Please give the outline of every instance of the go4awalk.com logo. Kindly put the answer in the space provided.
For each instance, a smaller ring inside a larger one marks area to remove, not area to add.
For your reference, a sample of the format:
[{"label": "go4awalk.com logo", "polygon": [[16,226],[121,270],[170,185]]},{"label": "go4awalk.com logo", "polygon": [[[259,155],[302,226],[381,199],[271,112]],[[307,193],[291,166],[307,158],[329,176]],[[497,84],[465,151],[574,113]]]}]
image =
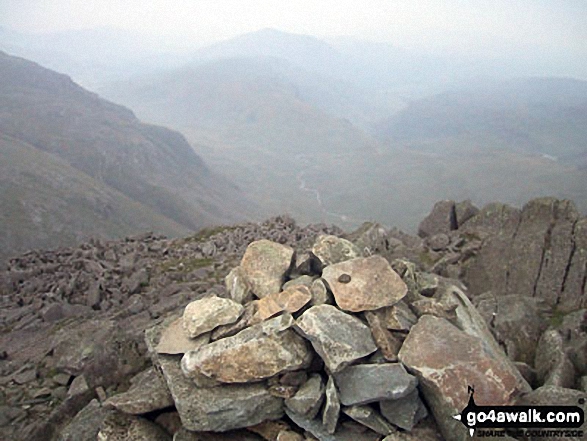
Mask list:
[{"label": "go4awalk.com logo", "polygon": [[[469,402],[460,414],[453,416],[468,428],[472,438],[476,429],[517,429],[521,430],[542,429],[549,428],[543,435],[565,437],[569,436],[582,437],[584,432],[578,429],[584,424],[584,410],[578,406],[533,406],[529,405],[523,406],[477,406],[474,400],[474,389],[469,386]],[[533,431],[534,435],[539,435],[539,431]],[[585,404],[582,398],[578,404]]]}]

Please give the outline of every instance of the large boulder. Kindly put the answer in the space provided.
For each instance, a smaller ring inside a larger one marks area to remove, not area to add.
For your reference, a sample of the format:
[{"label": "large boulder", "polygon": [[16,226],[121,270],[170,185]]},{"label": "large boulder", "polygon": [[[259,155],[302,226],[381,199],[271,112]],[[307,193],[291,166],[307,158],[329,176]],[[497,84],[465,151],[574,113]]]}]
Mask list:
[{"label": "large boulder", "polygon": [[423,238],[435,235],[435,234],[446,233],[457,229],[457,221],[454,201],[444,200],[446,201],[440,201],[435,204],[430,214],[419,224],[418,231],[418,235]]},{"label": "large boulder", "polygon": [[251,290],[257,297],[261,298],[273,293],[280,291],[286,276],[293,264],[294,254],[294,250],[290,247],[274,242],[263,239],[251,243],[247,248],[240,265],[245,278]]},{"label": "large boulder", "polygon": [[225,383],[243,383],[271,377],[283,372],[296,370],[306,367],[310,364],[312,356],[306,341],[290,328],[293,324],[293,318],[289,313],[285,314],[250,327],[233,336],[216,341],[197,350],[186,353],[182,360],[182,369],[187,376],[200,375]]},{"label": "large boulder", "polygon": [[393,305],[403,298],[407,292],[407,287],[401,278],[391,267],[388,261],[378,255],[366,258],[359,258],[328,266],[323,271],[322,277],[328,284],[339,307],[345,311],[358,312],[368,310],[374,310]]},{"label": "large boulder", "polygon": [[373,340],[370,329],[357,318],[343,312],[331,305],[321,305],[308,308],[297,321],[295,328],[299,333],[310,341],[315,350],[321,357],[331,373],[338,372],[352,362],[375,352],[377,348]]},{"label": "large boulder", "polygon": [[409,371],[416,375],[420,383],[420,388],[438,423],[445,438],[450,441],[467,440],[469,436],[463,425],[451,417],[463,411],[468,402],[468,393],[467,386],[474,386],[478,405],[510,405],[521,393],[529,391],[529,387],[503,353],[499,356],[483,339],[466,333],[445,319],[425,314],[410,331],[399,353],[399,358]]}]

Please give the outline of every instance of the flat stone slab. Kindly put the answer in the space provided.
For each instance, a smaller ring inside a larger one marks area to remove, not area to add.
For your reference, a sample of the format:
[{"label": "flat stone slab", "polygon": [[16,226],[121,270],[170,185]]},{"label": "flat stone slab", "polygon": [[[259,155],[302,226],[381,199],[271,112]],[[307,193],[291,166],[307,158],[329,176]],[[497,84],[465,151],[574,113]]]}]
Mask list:
[{"label": "flat stone slab", "polygon": [[414,391],[418,383],[416,377],[408,373],[400,363],[385,363],[381,364],[366,364],[350,366],[335,375],[335,380],[340,392],[341,403],[347,406],[365,404],[382,400],[391,400],[403,397]]},{"label": "flat stone slab", "polygon": [[292,248],[278,243],[263,239],[249,244],[241,261],[240,267],[249,286],[252,291],[258,298],[262,298],[270,294],[275,293],[280,291],[286,275],[292,266],[294,251]]},{"label": "flat stone slab", "polygon": [[188,304],[184,310],[183,319],[183,325],[190,338],[194,338],[214,329],[219,326],[234,323],[240,317],[244,310],[243,306],[239,303],[233,300],[215,296],[211,296],[194,301]]},{"label": "flat stone slab", "polygon": [[319,419],[310,419],[304,416],[298,414],[286,408],[285,411],[287,415],[296,425],[309,432],[320,441],[380,441],[382,436],[369,430],[362,432],[358,432],[346,429],[346,428],[340,426],[334,434],[330,434]]},{"label": "flat stone slab", "polygon": [[310,366],[312,354],[306,341],[290,328],[293,324],[293,318],[287,313],[282,315],[242,330],[238,334],[216,341],[197,350],[186,353],[182,360],[182,369],[187,376],[198,375],[203,375],[211,379],[225,383],[244,383],[268,378],[283,372],[298,370]]},{"label": "flat stone slab", "polygon": [[154,368],[150,368],[131,379],[132,385],[127,392],[115,395],[106,400],[104,405],[113,407],[122,412],[136,415],[145,414],[150,412],[167,408],[173,406],[174,402],[165,382]]},{"label": "flat stone slab", "polygon": [[181,317],[171,322],[163,332],[159,343],[156,349],[158,353],[173,355],[182,354],[191,350],[195,350],[210,342],[210,334],[206,333],[201,335],[196,338],[190,338],[183,326],[183,318]]},{"label": "flat stone slab", "polygon": [[316,351],[324,361],[330,372],[334,373],[343,369],[349,364],[358,359],[377,351],[370,329],[357,318],[343,312],[331,305],[318,305],[310,308],[302,314],[295,324],[296,331],[309,340]]},{"label": "flat stone slab", "polygon": [[426,408],[419,396],[418,390],[416,389],[406,396],[396,400],[385,400],[380,402],[380,407],[381,413],[388,421],[401,428],[407,431],[409,431],[422,419],[426,417],[428,413]]},{"label": "flat stone slab", "polygon": [[311,419],[316,416],[321,406],[324,399],[324,394],[325,388],[321,376],[318,374],[312,374],[308,380],[301,386],[293,397],[285,400],[285,405],[294,412]]},{"label": "flat stone slab", "polygon": [[197,387],[192,381],[183,374],[180,365],[180,357],[155,353],[155,348],[158,343],[161,330],[157,327],[145,331],[146,342],[154,365],[162,372],[184,427],[192,431],[218,431],[222,432],[258,424],[264,421],[278,419],[283,416],[283,399],[272,396],[263,382],[240,385],[221,385],[216,387],[206,388]]},{"label": "flat stone slab", "polygon": [[493,343],[484,341],[478,337],[465,333],[445,319],[425,314],[410,331],[398,355],[403,364],[418,377],[420,388],[440,427],[444,437],[448,440],[464,439],[467,435],[464,424],[452,419],[452,415],[460,413],[467,404],[469,398],[467,385],[474,386],[476,405],[512,405],[516,397],[527,390],[527,385],[516,370],[512,363],[501,353],[494,351]]},{"label": "flat stone slab", "polygon": [[375,432],[385,436],[390,434],[396,431],[392,425],[370,406],[351,406],[343,409],[343,412],[357,422],[369,428]]},{"label": "flat stone slab", "polygon": [[337,425],[340,413],[340,402],[333,378],[330,375],[325,390],[325,401],[322,418],[322,423],[324,427],[329,434],[333,434],[336,430]]},{"label": "flat stone slab", "polygon": [[358,258],[328,266],[323,270],[322,277],[328,284],[334,296],[337,305],[344,311],[357,312],[377,309],[394,305],[407,294],[407,286],[401,278],[391,267],[388,261],[380,256],[376,255],[366,258]]}]

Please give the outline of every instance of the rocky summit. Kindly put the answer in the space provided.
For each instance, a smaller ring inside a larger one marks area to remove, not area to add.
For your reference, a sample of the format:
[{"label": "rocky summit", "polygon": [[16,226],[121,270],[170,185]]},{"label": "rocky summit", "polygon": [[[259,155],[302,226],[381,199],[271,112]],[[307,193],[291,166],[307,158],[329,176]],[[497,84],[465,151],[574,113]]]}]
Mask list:
[{"label": "rocky summit", "polygon": [[471,385],[478,405],[544,405],[584,403],[587,396],[587,305],[585,290],[587,249],[583,236],[585,223],[568,200],[537,199],[518,209],[494,203],[478,210],[469,202],[442,201],[420,225],[418,237],[367,222],[351,234],[327,225],[298,226],[287,216],[276,217],[263,223],[213,228],[183,239],[170,240],[151,234],[115,242],[92,241],[75,248],[30,252],[11,260],[0,276],[1,301],[0,320],[0,438],[13,440],[190,441],[254,440],[457,441],[471,439],[466,427],[454,418],[467,404]]}]

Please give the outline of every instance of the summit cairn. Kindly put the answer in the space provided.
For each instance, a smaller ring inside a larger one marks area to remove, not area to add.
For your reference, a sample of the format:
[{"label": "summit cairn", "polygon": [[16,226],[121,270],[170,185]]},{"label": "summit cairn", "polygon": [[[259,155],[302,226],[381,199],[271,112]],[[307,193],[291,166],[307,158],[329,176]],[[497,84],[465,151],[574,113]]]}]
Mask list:
[{"label": "summit cairn", "polygon": [[[246,250],[240,264],[227,275],[225,298],[215,293],[188,304],[184,311],[146,332],[146,339],[153,364],[162,377],[161,385],[174,404],[182,426],[180,439],[222,439],[228,436],[275,441],[283,439],[353,440],[358,441],[435,439],[435,422],[427,416],[429,412],[444,419],[436,422],[447,439],[460,439],[459,428],[451,422],[445,427],[446,415],[459,413],[465,405],[466,387],[461,391],[450,381],[482,383],[482,374],[479,369],[498,365],[496,384],[488,383],[486,396],[508,403],[515,394],[529,390],[525,381],[509,360],[497,348],[481,317],[469,302],[464,302],[447,279],[436,278],[434,284],[413,283],[417,277],[426,278],[404,261],[390,263],[380,255],[361,256],[351,242],[331,236],[319,236],[311,251],[298,257],[291,247],[266,240],[253,241]],[[421,337],[421,329],[430,322],[443,324],[433,336]],[[122,412],[127,412],[123,396],[110,402]],[[322,302],[314,302],[314,288],[317,284],[323,288]],[[417,306],[424,302],[435,306],[428,308]],[[467,369],[463,368],[471,359],[476,361]],[[431,344],[424,354],[418,349]],[[204,432],[208,433],[206,438],[197,437]]]}]

